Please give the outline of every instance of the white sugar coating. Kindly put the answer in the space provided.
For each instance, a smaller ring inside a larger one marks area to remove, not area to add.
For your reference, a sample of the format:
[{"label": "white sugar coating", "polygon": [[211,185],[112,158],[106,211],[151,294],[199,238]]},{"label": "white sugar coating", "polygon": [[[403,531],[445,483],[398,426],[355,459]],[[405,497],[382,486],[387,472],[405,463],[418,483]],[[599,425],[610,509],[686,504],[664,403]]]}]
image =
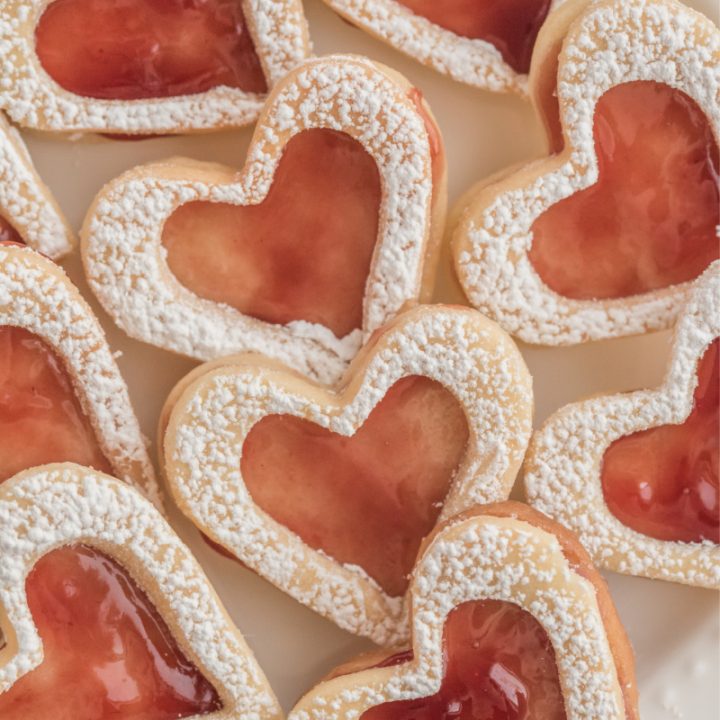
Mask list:
[{"label": "white sugar coating", "polygon": [[[527,91],[527,76],[518,73],[506,63],[497,47],[485,40],[461,36],[430,21],[394,0],[324,0],[328,5],[356,25],[385,41],[397,49],[457,81],[496,92],[513,91],[524,95]],[[551,4],[552,10],[565,0],[554,0]]]},{"label": "white sugar coating", "polygon": [[373,669],[335,678],[318,686],[302,699],[289,716],[289,720],[344,720],[358,717],[368,709],[383,703],[427,697],[440,690],[444,672],[443,631],[449,612],[465,602],[490,599],[513,603],[530,612],[543,626],[554,648],[568,720],[620,720],[626,717],[623,698],[611,648],[603,622],[593,584],[574,571],[555,536],[517,519],[477,516],[449,525],[432,542],[416,566],[412,584],[413,661],[385,669]]},{"label": "white sugar coating", "polygon": [[[529,259],[533,222],[551,206],[598,181],[598,166],[593,137],[594,108],[602,95],[616,85],[633,81],[658,81],[684,92],[694,100],[705,114],[716,137],[720,142],[720,32],[710,20],[672,0],[602,0],[593,4],[571,27],[564,44],[558,72],[558,90],[562,122],[571,152],[560,165],[556,159],[520,170],[515,188],[495,194],[489,187],[475,206],[471,206],[455,234],[457,267],[461,282],[472,304],[496,319],[505,329],[528,342],[546,344],[567,344],[663,329],[673,323],[687,297],[688,283],[627,298],[604,300],[573,300],[557,294],[544,284]],[[501,181],[512,186],[513,179]]]},{"label": "white sugar coating", "polygon": [[53,259],[58,259],[72,250],[74,243],[73,235],[54,200],[35,170],[28,152],[19,134],[5,119],[0,112],[0,216],[9,222],[18,232],[27,245]]},{"label": "white sugar coating", "polygon": [[656,426],[682,423],[692,411],[698,362],[712,341],[720,336],[720,261],[713,264],[699,280],[688,304],[676,327],[671,360],[664,384],[658,389],[596,398],[567,406],[551,417],[533,439],[526,466],[525,481],[529,503],[573,529],[598,564],[620,572],[710,587],[720,587],[720,546],[708,541],[697,543],[662,541],[642,534],[625,525],[611,513],[605,501],[601,483],[602,458],[610,444],[621,437]]},{"label": "white sugar coating", "polygon": [[68,373],[83,411],[91,422],[100,448],[119,478],[136,485],[159,507],[161,502],[153,468],[136,418],[132,409],[126,384],[122,378],[101,326],[77,290],[59,267],[31,250],[20,247],[0,247],[0,326],[22,327],[40,337],[57,353]]},{"label": "white sugar coating", "polygon": [[155,508],[132,488],[107,476],[73,464],[58,464],[27,471],[4,483],[0,491],[0,601],[18,643],[18,653],[0,668],[0,694],[42,662],[42,642],[27,604],[25,579],[40,558],[58,547],[77,544],[89,545],[117,559],[148,594],[181,647],[215,686],[224,705],[223,711],[202,716],[210,720],[268,720],[281,717],[280,710],[263,674],[239,632],[232,624],[199,564]]},{"label": "white sugar coating", "polygon": [[408,637],[403,598],[388,596],[362,568],[340,564],[305,544],[299,537],[273,520],[254,503],[240,473],[244,440],[258,420],[273,414],[287,414],[303,418],[343,435],[353,435],[392,386],[403,377],[418,375],[434,379],[450,391],[464,409],[470,433],[469,443],[441,512],[441,520],[476,504],[507,499],[531,432],[532,398],[531,379],[513,342],[493,324],[472,310],[430,306],[404,313],[376,343],[366,367],[360,373],[361,383],[353,397],[339,403],[339,396],[327,390],[314,400],[301,385],[292,386],[287,374],[272,368],[238,364],[210,372],[189,387],[174,408],[165,440],[166,474],[170,488],[183,511],[211,537],[276,586],[349,631],[366,636],[383,645],[392,645]]},{"label": "white sugar coating", "polygon": [[[65,90],[48,75],[42,66],[35,50],[35,28],[50,0],[8,0],[0,5],[0,106],[16,123],[29,127],[54,131],[107,131],[135,133],[167,133],[241,126],[254,122],[262,107],[264,96],[221,85],[201,93],[173,97],[130,100],[112,100],[84,97]],[[243,4],[246,20],[270,86],[310,54],[306,23],[300,0],[245,0]]]},{"label": "white sugar coating", "polygon": [[[431,150],[425,124],[406,90],[368,60],[347,56],[332,56],[308,62],[278,85],[261,118],[242,174],[204,181],[217,168],[180,160],[139,168],[117,179],[102,191],[85,222],[83,252],[90,286],[114,321],[131,336],[204,361],[244,351],[256,351],[279,360],[302,373],[326,383],[336,381],[358,349],[363,338],[393,316],[407,302],[417,300],[421,292],[425,253],[430,233],[432,202]],[[162,236],[163,224],[178,206],[195,200],[244,205],[258,204],[266,197],[286,143],[303,130],[327,128],[349,134],[361,143],[378,166],[383,187],[378,237],[366,286],[363,311],[363,328],[339,340],[327,328],[307,322],[292,322],[285,326],[262,322],[226,305],[198,297],[175,278],[168,267]]]}]

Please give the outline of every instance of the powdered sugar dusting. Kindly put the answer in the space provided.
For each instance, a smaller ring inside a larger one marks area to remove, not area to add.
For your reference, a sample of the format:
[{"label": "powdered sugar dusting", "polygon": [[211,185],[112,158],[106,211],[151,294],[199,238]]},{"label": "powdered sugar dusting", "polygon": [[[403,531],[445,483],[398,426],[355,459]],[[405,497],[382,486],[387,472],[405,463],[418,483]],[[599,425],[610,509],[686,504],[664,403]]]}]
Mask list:
[{"label": "powdered sugar dusting", "polygon": [[432,542],[420,560],[414,572],[412,585],[413,661],[392,667],[373,669],[335,678],[318,686],[302,699],[289,716],[289,720],[337,720],[360,717],[369,708],[388,702],[426,697],[439,691],[443,676],[443,630],[448,614],[464,602],[482,599],[491,599],[514,603],[532,614],[543,626],[554,648],[568,720],[621,720],[625,718],[624,702],[612,653],[598,605],[594,585],[574,571],[555,536],[524,521],[481,515],[450,524]]},{"label": "powdered sugar dusting", "polygon": [[116,558],[148,593],[183,649],[215,686],[223,702],[223,709],[202,717],[232,720],[268,720],[281,718],[282,714],[264,676],[239,632],[232,624],[196,560],[153,506],[127,485],[94,471],[71,464],[56,464],[21,473],[0,486],[0,601],[18,644],[18,652],[0,667],[0,694],[41,663],[43,656],[42,642],[29,609],[25,592],[25,579],[36,562],[44,555],[59,547],[79,543],[88,544]]},{"label": "powdered sugar dusting", "polygon": [[133,412],[126,385],[121,376],[102,329],[91,310],[60,268],[31,250],[15,246],[0,247],[0,326],[13,326],[23,328],[37,335],[50,345],[62,360],[72,380],[75,392],[83,410],[93,426],[100,447],[118,477],[137,486],[159,507],[161,502],[155,476],[136,417]]},{"label": "powdered sugar dusting", "polygon": [[11,127],[0,112],[0,215],[15,228],[28,246],[54,259],[58,259],[72,250],[75,242],[73,235],[57,204],[33,167],[32,161],[20,136],[15,129]]},{"label": "powdered sugar dusting", "polygon": [[615,571],[709,587],[720,587],[720,547],[712,542],[686,543],[659,540],[642,534],[621,523],[608,509],[601,486],[601,466],[604,453],[612,442],[621,437],[656,426],[682,423],[691,412],[697,380],[697,363],[707,348],[720,334],[720,260],[712,265],[700,279],[676,328],[671,360],[664,384],[658,389],[597,398],[567,406],[550,418],[534,438],[528,456],[525,479],[528,498],[531,504],[576,531],[597,563]]},{"label": "powdered sugar dusting", "polygon": [[[324,0],[328,5],[350,21],[410,56],[457,81],[492,91],[501,92],[513,91],[523,95],[527,94],[527,76],[518,73],[505,62],[499,50],[491,43],[482,39],[463,37],[430,21],[394,0]],[[551,7],[557,7],[564,0],[554,0]]]},{"label": "powdered sugar dusting", "polygon": [[[202,93],[177,97],[131,100],[107,100],[80,96],[66,91],[45,72],[35,52],[35,28],[50,0],[9,0],[0,4],[0,105],[15,122],[28,127],[54,131],[106,131],[122,133],[174,133],[242,126],[253,122],[262,108],[263,96],[222,85]],[[310,54],[307,28],[300,0],[243,0],[243,10],[269,85],[274,83]]]},{"label": "powdered sugar dusting", "polygon": [[[245,167],[239,177],[228,171],[218,177],[217,167],[181,160],[138,168],[117,179],[102,191],[88,217],[83,232],[83,253],[90,285],[109,314],[130,336],[203,360],[244,351],[261,352],[323,382],[335,382],[358,349],[362,338],[394,315],[407,302],[417,300],[421,292],[425,252],[430,235],[432,203],[431,150],[425,125],[406,89],[368,60],[347,56],[332,56],[308,62],[280,83],[269,100],[251,145]],[[284,147],[297,133],[314,128],[327,128],[343,132],[359,141],[376,162],[383,182],[378,238],[366,287],[362,330],[338,339],[326,328],[304,322],[280,326],[252,318],[231,307],[199,297],[180,284],[169,270],[161,240],[163,223],[179,205],[198,200],[244,205],[261,203],[268,191]]]},{"label": "powdered sugar dusting", "polygon": [[710,20],[672,0],[603,0],[594,3],[572,26],[565,40],[558,70],[558,94],[568,150],[498,184],[496,191],[490,186],[467,211],[455,234],[457,272],[472,304],[495,318],[504,328],[528,342],[546,344],[569,344],[666,328],[674,322],[688,295],[688,283],[622,299],[587,301],[569,299],[556,294],[543,283],[529,259],[533,223],[547,208],[598,181],[598,168],[592,131],[595,106],[602,95],[616,85],[632,81],[659,81],[684,92],[699,104],[720,143],[720,32]]},{"label": "powdered sugar dusting", "polygon": [[246,564],[287,593],[351,632],[367,636],[382,645],[392,645],[408,637],[404,599],[387,595],[361,568],[342,565],[313,549],[255,505],[242,479],[241,463],[244,440],[257,421],[270,414],[288,414],[308,420],[345,436],[353,435],[393,384],[408,375],[421,375],[438,381],[453,394],[465,411],[470,432],[469,445],[442,510],[441,520],[475,504],[507,499],[531,430],[532,394],[530,377],[514,344],[498,327],[472,310],[429,305],[403,314],[380,336],[344,387],[358,385],[351,379],[359,375],[361,382],[352,395],[323,390],[318,401],[318,387],[300,384],[297,378],[273,367],[241,362],[208,372],[187,388],[173,410],[165,440],[166,474],[170,488],[184,513],[208,534]]}]

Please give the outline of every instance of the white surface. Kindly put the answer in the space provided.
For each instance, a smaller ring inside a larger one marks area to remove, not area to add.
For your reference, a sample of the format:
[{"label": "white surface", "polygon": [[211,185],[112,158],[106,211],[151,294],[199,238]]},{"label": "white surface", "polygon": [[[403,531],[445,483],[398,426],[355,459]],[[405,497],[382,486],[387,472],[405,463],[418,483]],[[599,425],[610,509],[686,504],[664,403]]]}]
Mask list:
[{"label": "white surface", "polygon": [[[716,720],[720,715],[718,691],[720,655],[717,593],[665,583],[611,575],[608,582],[636,649],[643,720]],[[305,0],[316,52],[361,52],[396,68],[424,91],[446,137],[450,176],[449,185],[451,202],[473,182],[511,164],[538,156],[541,151],[541,132],[528,105],[516,97],[491,95],[456,84],[400,55],[339,20],[318,0]],[[188,523],[177,518],[176,526],[203,564],[232,615],[245,634],[286,710],[296,699],[334,665],[369,647],[369,643],[345,634],[229,560],[221,558],[203,544]],[[78,229],[91,199],[103,183],[136,164],[180,154],[206,160],[242,164],[251,130],[190,138],[168,138],[129,143],[90,139],[72,143],[47,136],[25,134],[38,170],[51,187],[72,224]],[[521,348],[535,380],[537,423],[561,405],[590,394],[659,384],[668,352],[668,337],[665,333],[564,349]],[[145,433],[154,440],[156,421],[165,396],[175,382],[195,365],[190,361],[127,339],[98,309],[113,348],[124,353],[119,362]],[[63,263],[88,298],[78,255]],[[692,0],[689,4],[718,20],[717,0]]]}]

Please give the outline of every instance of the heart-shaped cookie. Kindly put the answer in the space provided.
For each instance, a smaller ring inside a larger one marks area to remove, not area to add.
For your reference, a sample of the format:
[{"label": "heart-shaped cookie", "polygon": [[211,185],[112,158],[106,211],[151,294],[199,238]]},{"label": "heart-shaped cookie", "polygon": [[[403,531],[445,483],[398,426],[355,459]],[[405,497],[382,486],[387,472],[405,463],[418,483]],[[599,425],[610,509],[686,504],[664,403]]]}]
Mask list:
[{"label": "heart-shaped cookie", "polygon": [[532,441],[526,465],[525,482],[530,503],[576,531],[598,564],[618,572],[710,587],[720,587],[720,518],[718,476],[720,429],[718,342],[720,335],[720,262],[714,263],[700,279],[676,328],[670,363],[663,385],[658,389],[598,397],[564,407],[548,419]]},{"label": "heart-shaped cookie", "polygon": [[532,396],[530,376],[513,342],[493,323],[467,308],[428,306],[405,312],[373,337],[335,390],[320,386],[256,355],[218,362],[196,373],[169,397],[164,436],[164,463],[168,484],[180,508],[208,538],[288,594],[352,632],[365,635],[382,644],[393,644],[407,636],[404,598],[408,577],[422,540],[438,521],[477,503],[508,498],[531,428]]},{"label": "heart-shaped cookie", "polygon": [[265,92],[311,52],[301,0],[243,1],[216,0],[181,2],[174,0],[9,0],[0,6],[0,44],[5,62],[3,86],[0,90],[0,106],[17,124],[46,131],[136,134],[184,133],[242,126],[255,121],[262,107]]},{"label": "heart-shaped cookie", "polygon": [[208,720],[279,719],[282,715],[274,695],[239,631],[233,624],[196,560],[153,506],[126,484],[87,468],[67,463],[44,466],[22,473],[0,486],[0,545],[4,557],[0,569],[0,628],[6,643],[0,648],[0,715],[5,720],[88,720],[103,717],[163,720],[204,717]]},{"label": "heart-shaped cookie", "polygon": [[605,584],[574,535],[522,504],[509,502],[475,508],[447,522],[428,540],[413,573],[411,588],[412,650],[364,656],[340,668],[303,697],[289,715],[289,720],[407,720],[411,718],[469,717],[501,719],[532,718],[547,720],[637,720],[638,714],[633,653]]},{"label": "heart-shaped cookie", "polygon": [[34,168],[31,158],[19,134],[0,112],[0,243],[9,242],[23,243],[53,259],[58,259],[70,252],[75,244],[74,235],[52,195]]},{"label": "heart-shaped cookie", "polygon": [[111,317],[132,337],[203,360],[246,351],[259,351],[323,382],[335,381],[355,354],[362,339],[395,315],[405,304],[429,298],[445,211],[445,162],[440,134],[419,93],[397,74],[356,56],[332,56],[308,62],[289,74],[273,91],[260,119],[242,172],[206,163],[177,159],[133,169],[104,188],[89,211],[82,234],[83,257],[90,285]]},{"label": "heart-shaped cookie", "polygon": [[673,0],[603,0],[589,4],[573,3],[563,6],[548,19],[538,38],[530,81],[535,105],[546,126],[551,157],[495,177],[472,188],[462,199],[452,237],[458,277],[471,303],[498,321],[507,330],[530,343],[568,344],[651,331],[671,326],[686,299],[689,286],[718,256],[720,112],[720,30],[708,19]]},{"label": "heart-shaped cookie", "polygon": [[476,0],[368,0],[324,0],[328,5],[347,20],[424,64],[461,82],[496,92],[514,91],[523,95],[527,93],[527,74],[536,37],[550,10],[564,0],[509,0],[481,3]]},{"label": "heart-shaped cookie", "polygon": [[60,268],[36,252],[18,245],[0,246],[0,438],[0,483],[21,470],[46,463],[71,461],[94,467],[135,485],[156,504],[161,503],[154,472],[125,385],[101,327],[88,305]]}]

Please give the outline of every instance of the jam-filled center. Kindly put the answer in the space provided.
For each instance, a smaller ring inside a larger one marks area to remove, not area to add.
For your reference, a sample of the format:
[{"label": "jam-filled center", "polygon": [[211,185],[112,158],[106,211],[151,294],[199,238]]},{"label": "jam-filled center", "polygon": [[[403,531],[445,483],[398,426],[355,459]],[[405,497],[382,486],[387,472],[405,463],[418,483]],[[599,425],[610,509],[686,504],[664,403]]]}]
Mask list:
[{"label": "jam-filled center", "polygon": [[[445,673],[439,692],[434,696],[412,700],[389,702],[370,709],[361,716],[361,720],[566,720],[564,704],[553,647],[544,629],[531,614],[515,605],[495,600],[468,601],[448,614],[444,630]],[[404,653],[384,661],[383,666],[401,664],[412,659],[412,653]]]},{"label": "jam-filled center", "polygon": [[518,72],[528,73],[533,49],[538,32],[549,11],[551,0],[442,0],[396,0],[416,14],[425,17],[433,23],[463,37],[485,40],[495,46],[509,65]]},{"label": "jam-filled center", "polygon": [[112,474],[112,470],[101,450],[91,423],[83,411],[75,394],[70,377],[62,362],[44,341],[25,329],[3,326],[0,330],[0,483],[24,469],[52,462],[74,462]]},{"label": "jam-filled center", "polygon": [[661,540],[691,542],[707,540],[720,543],[719,469],[720,465],[720,340],[715,340],[701,358],[698,369],[698,381],[691,413],[683,423],[652,428],[620,438],[610,445],[603,458],[601,476],[605,500],[611,512],[624,524],[641,533]]},{"label": "jam-filled center", "polygon": [[395,383],[353,436],[339,435],[310,422],[287,415],[270,415],[255,424],[243,444],[241,467],[244,481],[255,503],[312,547],[324,551],[338,562],[360,566],[388,593],[395,596],[403,594],[422,539],[433,528],[455,473],[464,456],[468,438],[468,427],[463,409],[446,388],[427,378],[412,375]]},{"label": "jam-filled center", "polygon": [[697,104],[682,92],[659,82],[639,81],[616,86],[602,95],[595,109],[594,138],[599,174],[597,183],[553,205],[533,223],[530,259],[543,282],[558,294],[574,299],[602,299],[628,297],[695,279],[720,253],[717,230],[720,219],[720,203],[718,147],[708,120]]},{"label": "jam-filled center", "polygon": [[0,244],[7,243],[24,244],[24,240],[11,223],[1,216],[0,217]]},{"label": "jam-filled center", "polygon": [[40,559],[27,577],[26,588],[28,604],[43,644],[43,661],[0,696],[0,717],[7,720],[172,720],[210,713],[221,708],[221,702],[214,688],[179,648],[168,627],[150,600],[126,570],[113,559],[90,547],[77,545],[54,550]]},{"label": "jam-filled center", "polygon": [[294,321],[305,321],[326,326],[339,338],[361,327],[365,287],[377,238],[381,195],[380,178],[376,163],[360,143],[344,133],[326,129],[312,129],[295,135],[285,148],[267,197],[258,205],[241,206],[197,201],[180,206],[166,221],[162,236],[170,269],[180,283],[201,297],[233,306],[243,313],[271,323],[284,324]]},{"label": "jam-filled center", "polygon": [[219,86],[225,86],[263,94],[267,89],[263,71],[238,0],[53,0],[42,15],[36,29],[36,51],[43,68],[62,88],[78,95],[95,98],[125,100],[168,97],[200,93]]}]

